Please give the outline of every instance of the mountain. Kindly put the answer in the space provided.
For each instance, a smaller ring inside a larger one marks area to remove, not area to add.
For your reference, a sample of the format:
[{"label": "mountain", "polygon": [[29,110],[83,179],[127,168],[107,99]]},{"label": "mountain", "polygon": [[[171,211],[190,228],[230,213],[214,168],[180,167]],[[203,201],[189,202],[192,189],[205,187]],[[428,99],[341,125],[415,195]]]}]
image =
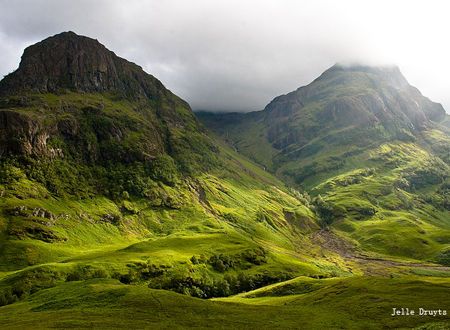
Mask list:
[{"label": "mountain", "polygon": [[405,258],[438,260],[449,253],[447,242],[450,226],[449,218],[450,136],[446,123],[449,117],[440,104],[432,102],[408,83],[397,67],[379,67],[334,65],[310,84],[285,95],[278,96],[260,112],[226,114],[198,113],[202,122],[239,152],[251,158],[289,184],[312,195],[325,226],[329,225],[337,232],[367,251]]},{"label": "mountain", "polygon": [[346,272],[325,259],[310,263],[321,248],[312,246],[309,234],[319,229],[316,216],[307,204],[278,180],[209,136],[193,114],[188,104],[165,88],[162,83],[136,65],[118,57],[95,40],[66,31],[25,49],[19,68],[0,82],[0,288],[0,304],[6,305],[26,298],[29,294],[70,281],[113,278],[124,284],[138,284],[204,298],[233,294],[301,275],[329,277],[331,272]]},{"label": "mountain", "polygon": [[[342,104],[356,104],[351,110],[361,115],[348,123],[347,106],[331,106],[331,114],[320,114],[322,107],[340,95],[338,81],[324,89],[327,78],[310,91],[278,98],[263,112],[222,116],[202,115],[206,122],[223,134],[227,143],[203,127],[186,102],[167,90],[162,83],[136,65],[121,58],[93,39],[66,31],[26,48],[18,69],[0,81],[0,328],[131,328],[164,327],[295,328],[300,324],[307,328],[439,327],[443,323],[432,316],[393,319],[390,315],[392,307],[405,306],[438,309],[448,294],[448,227],[445,177],[448,172],[447,135],[441,107],[423,98],[417,90],[410,89],[396,71],[368,73],[376,82],[378,75],[387,75],[380,83],[387,98],[397,97],[399,87],[411,108],[399,106],[390,113],[375,113],[378,105],[360,109],[366,98],[354,92],[360,83],[349,86]],[[374,137],[370,144],[355,146],[352,135],[363,137],[369,131]],[[340,164],[332,171],[323,160],[332,157]],[[338,157],[349,148],[358,149],[346,161]],[[324,164],[321,172],[315,164],[309,173],[304,167],[311,163]],[[418,190],[423,188],[428,197],[419,199]],[[248,160],[245,153],[261,164]],[[339,137],[329,146],[326,141]]]},{"label": "mountain", "polygon": [[117,56],[94,39],[79,36],[72,32],[65,32],[47,39],[25,49],[19,68],[0,82],[1,107],[0,124],[2,131],[0,138],[0,151],[2,155],[47,156],[65,160],[70,158],[83,163],[107,164],[112,161],[124,164],[154,159],[160,155],[169,154],[188,167],[189,157],[211,157],[214,148],[202,132],[188,104],[166,89],[160,81],[143,71],[140,67]]},{"label": "mountain", "polygon": [[[236,148],[276,171],[291,158],[295,159],[313,156],[325,148],[331,149],[343,145],[364,147],[373,143],[395,139],[407,140],[414,139],[414,135],[429,128],[437,127],[448,132],[444,125],[447,116],[442,106],[429,100],[407,82],[397,67],[387,67],[347,66],[335,65],[326,71],[310,84],[285,95],[279,96],[269,103],[263,111],[244,114],[240,113],[219,115],[204,113],[198,114],[207,125],[224,136],[230,136]],[[253,129],[256,126],[261,133],[246,135],[246,131]],[[238,136],[241,128],[244,136]],[[260,148],[264,148],[263,152],[258,152]]]},{"label": "mountain", "polygon": [[133,97],[141,97],[151,99],[170,94],[158,80],[145,72],[137,65],[117,56],[96,40],[78,35],[73,32],[65,32],[43,40],[25,49],[19,68],[14,72],[6,76],[0,83],[1,94],[5,95],[18,92],[31,91],[45,93],[54,93],[66,89],[79,92],[114,92],[124,96]]}]

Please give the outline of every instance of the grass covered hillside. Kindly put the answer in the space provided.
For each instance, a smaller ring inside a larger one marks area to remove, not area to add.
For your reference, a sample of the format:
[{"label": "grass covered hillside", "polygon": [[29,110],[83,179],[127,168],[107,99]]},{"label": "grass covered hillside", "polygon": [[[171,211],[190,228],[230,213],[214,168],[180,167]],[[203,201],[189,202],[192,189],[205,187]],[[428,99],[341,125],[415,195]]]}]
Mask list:
[{"label": "grass covered hillside", "polygon": [[161,290],[156,290],[134,285],[125,285],[113,280],[91,280],[84,282],[68,282],[56,287],[38,292],[24,301],[1,308],[0,321],[4,327],[12,329],[35,328],[94,328],[98,329],[119,328],[239,328],[279,328],[283,329],[302,328],[312,329],[329,328],[364,329],[396,328],[413,329],[445,329],[449,326],[444,316],[403,316],[391,317],[392,306],[408,306],[418,312],[421,306],[440,309],[448,294],[448,282],[436,279],[417,280],[413,279],[355,278],[331,280],[315,280],[300,278],[292,282],[271,287],[264,291],[251,291],[244,296],[206,301]]},{"label": "grass covered hillside", "polygon": [[[202,298],[226,296],[301,275],[325,277],[344,272],[340,267],[327,260],[315,260],[311,252],[314,248],[308,235],[319,228],[315,213],[276,179],[207,136],[186,103],[165,89],[160,82],[142,71],[135,65],[117,57],[96,41],[70,33],[63,33],[30,47],[25,51],[20,67],[0,84],[4,96],[0,100],[2,162],[0,168],[1,215],[0,220],[0,300],[2,305],[13,303],[44,288],[53,287],[61,283],[96,278],[114,278],[125,284],[139,283]],[[70,61],[56,61],[63,66],[50,69],[38,61],[47,61],[49,51]],[[130,84],[138,86],[135,94],[130,94]],[[47,84],[42,85],[42,75],[46,75]],[[66,71],[79,70],[67,77]],[[92,70],[98,70],[98,76],[91,76]]]},{"label": "grass covered hillside", "polygon": [[325,72],[308,86],[302,87],[291,93],[277,97],[263,111],[244,114],[223,114],[199,113],[199,117],[207,126],[239,152],[251,158],[289,184],[310,195],[323,227],[330,227],[341,236],[367,252],[388,256],[437,262],[448,265],[449,244],[450,208],[449,184],[450,170],[449,156],[450,136],[446,122],[448,118],[441,106],[422,96],[418,90],[408,84],[397,68],[347,67],[336,65]]},{"label": "grass covered hillside", "polygon": [[[0,327],[5,329],[54,328],[184,328],[369,328],[391,327],[442,328],[449,324],[445,315],[410,318],[391,318],[392,307],[439,309],[449,292],[448,151],[448,135],[437,126],[428,125],[411,139],[385,141],[351,154],[338,168],[301,178],[299,168],[318,168],[309,162],[327,163],[322,152],[309,158],[292,158],[256,133],[262,127],[243,122],[254,142],[261,141],[250,160],[201,126],[188,105],[136,65],[116,56],[95,40],[67,32],[49,38],[26,49],[18,69],[0,81]],[[424,101],[435,117],[440,111]],[[265,169],[261,163],[278,174],[278,178]],[[292,186],[307,186],[307,193]],[[338,158],[344,147],[334,149]]]},{"label": "grass covered hillside", "polygon": [[182,177],[171,185],[150,179],[152,184],[148,197],[126,193],[116,197],[100,194],[82,198],[68,194],[60,196],[48,190],[45,183],[30,178],[25,169],[9,164],[3,166],[3,171],[9,174],[8,180],[2,180],[1,254],[0,261],[2,304],[11,303],[37,291],[69,281],[76,281],[94,278],[114,278],[125,284],[144,284],[151,287],[162,288],[200,297],[225,296],[300,275],[315,276],[329,276],[343,272],[338,266],[326,260],[314,260],[310,252],[314,249],[308,235],[318,229],[315,214],[273,178],[237,157],[230,151],[221,147],[217,150],[224,167],[193,177]]}]

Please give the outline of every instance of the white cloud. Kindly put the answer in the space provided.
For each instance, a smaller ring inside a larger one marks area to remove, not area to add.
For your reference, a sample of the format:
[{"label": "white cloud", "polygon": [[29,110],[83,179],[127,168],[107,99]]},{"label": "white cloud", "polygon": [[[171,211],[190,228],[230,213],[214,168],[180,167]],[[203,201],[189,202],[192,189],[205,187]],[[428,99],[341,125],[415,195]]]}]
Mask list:
[{"label": "white cloud", "polygon": [[448,2],[433,0],[424,1],[398,0],[365,1],[361,0],[277,1],[226,0],[216,1],[205,0],[127,1],[14,1],[0,0],[0,51],[2,55],[0,74],[5,74],[17,67],[18,59],[25,45],[63,31],[70,30],[96,38],[119,55],[135,62],[164,82],[167,87],[190,102],[193,108],[217,110],[260,110],[274,97],[290,91],[309,82],[334,63],[357,61],[372,64],[397,64],[410,82],[432,99],[442,103],[450,110],[450,60],[450,47],[447,36],[450,26]]}]

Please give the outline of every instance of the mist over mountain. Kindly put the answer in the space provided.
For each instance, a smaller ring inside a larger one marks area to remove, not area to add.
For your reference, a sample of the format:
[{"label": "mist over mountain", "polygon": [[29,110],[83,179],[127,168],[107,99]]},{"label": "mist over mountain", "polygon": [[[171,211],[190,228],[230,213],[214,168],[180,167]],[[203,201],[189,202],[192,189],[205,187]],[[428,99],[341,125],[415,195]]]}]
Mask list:
[{"label": "mist over mountain", "polygon": [[443,104],[446,110],[450,111],[450,100],[447,87],[450,83],[450,48],[446,42],[450,24],[447,17],[448,5],[445,1],[436,0],[432,6],[422,1],[411,1],[406,8],[404,3],[381,0],[375,5],[355,0],[344,0],[338,3],[329,0],[301,1],[282,0],[259,2],[255,12],[255,1],[220,0],[212,1],[200,0],[190,3],[181,0],[161,1],[132,1],[125,5],[119,0],[76,1],[20,0],[0,2],[0,50],[2,57],[0,64],[0,77],[16,70],[23,48],[56,33],[71,30],[97,39],[121,56],[141,65],[147,71],[158,77],[166,87],[188,102],[194,110],[248,112],[262,109],[274,96],[306,84],[336,62],[358,62],[374,65],[393,64],[398,65],[411,83],[432,99]]},{"label": "mist over mountain", "polygon": [[[439,127],[446,131],[448,116],[442,106],[423,96],[418,89],[410,85],[397,67],[376,67],[357,65],[347,66],[337,64],[327,70],[311,83],[290,93],[276,97],[267,105],[263,111],[244,114],[200,115],[204,119],[206,124],[222,134],[233,137],[233,131],[236,135],[235,146],[239,149],[241,144],[254,158],[270,167],[273,161],[280,163],[283,157],[301,158],[303,154],[310,156],[325,148],[329,149],[337,145],[353,145],[367,146],[392,139],[415,139],[415,135],[428,128]],[[268,151],[259,155],[252,152],[265,145]],[[261,130],[256,134],[250,134],[252,124]],[[267,153],[275,156],[267,162]]]},{"label": "mist over mountain", "polygon": [[[436,224],[436,233],[445,232],[448,225],[448,181],[450,177],[450,138],[448,126],[449,118],[442,106],[423,96],[418,89],[410,85],[397,67],[346,66],[336,65],[327,70],[311,83],[292,92],[276,97],[262,111],[239,114],[197,113],[202,122],[237,151],[249,157],[289,184],[316,197],[315,207],[322,220],[343,235],[370,249],[404,257],[417,253],[415,241],[423,239],[420,245],[423,252],[432,246],[433,236],[411,234],[410,230],[416,226],[413,219],[420,219],[421,223],[429,221]],[[401,224],[394,219],[402,219]],[[400,231],[406,235],[399,237]]]}]

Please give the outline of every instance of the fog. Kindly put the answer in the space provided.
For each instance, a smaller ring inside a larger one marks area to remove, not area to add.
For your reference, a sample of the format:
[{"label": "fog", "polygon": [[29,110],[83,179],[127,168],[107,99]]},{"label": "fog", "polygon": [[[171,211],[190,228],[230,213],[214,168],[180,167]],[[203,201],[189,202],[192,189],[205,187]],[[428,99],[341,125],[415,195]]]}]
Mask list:
[{"label": "fog", "polygon": [[59,32],[70,30],[97,39],[116,54],[140,65],[163,82],[172,91],[188,101],[195,110],[242,111],[260,110],[275,96],[289,92],[310,82],[333,64],[354,62],[372,65],[397,64],[408,80],[434,101],[440,102],[450,111],[450,44],[448,40],[450,5],[445,1],[385,1],[342,0],[338,1],[252,1],[248,0],[206,1],[188,0],[166,1],[49,1],[12,1],[0,0],[0,74],[4,75],[17,68],[24,47]]}]

